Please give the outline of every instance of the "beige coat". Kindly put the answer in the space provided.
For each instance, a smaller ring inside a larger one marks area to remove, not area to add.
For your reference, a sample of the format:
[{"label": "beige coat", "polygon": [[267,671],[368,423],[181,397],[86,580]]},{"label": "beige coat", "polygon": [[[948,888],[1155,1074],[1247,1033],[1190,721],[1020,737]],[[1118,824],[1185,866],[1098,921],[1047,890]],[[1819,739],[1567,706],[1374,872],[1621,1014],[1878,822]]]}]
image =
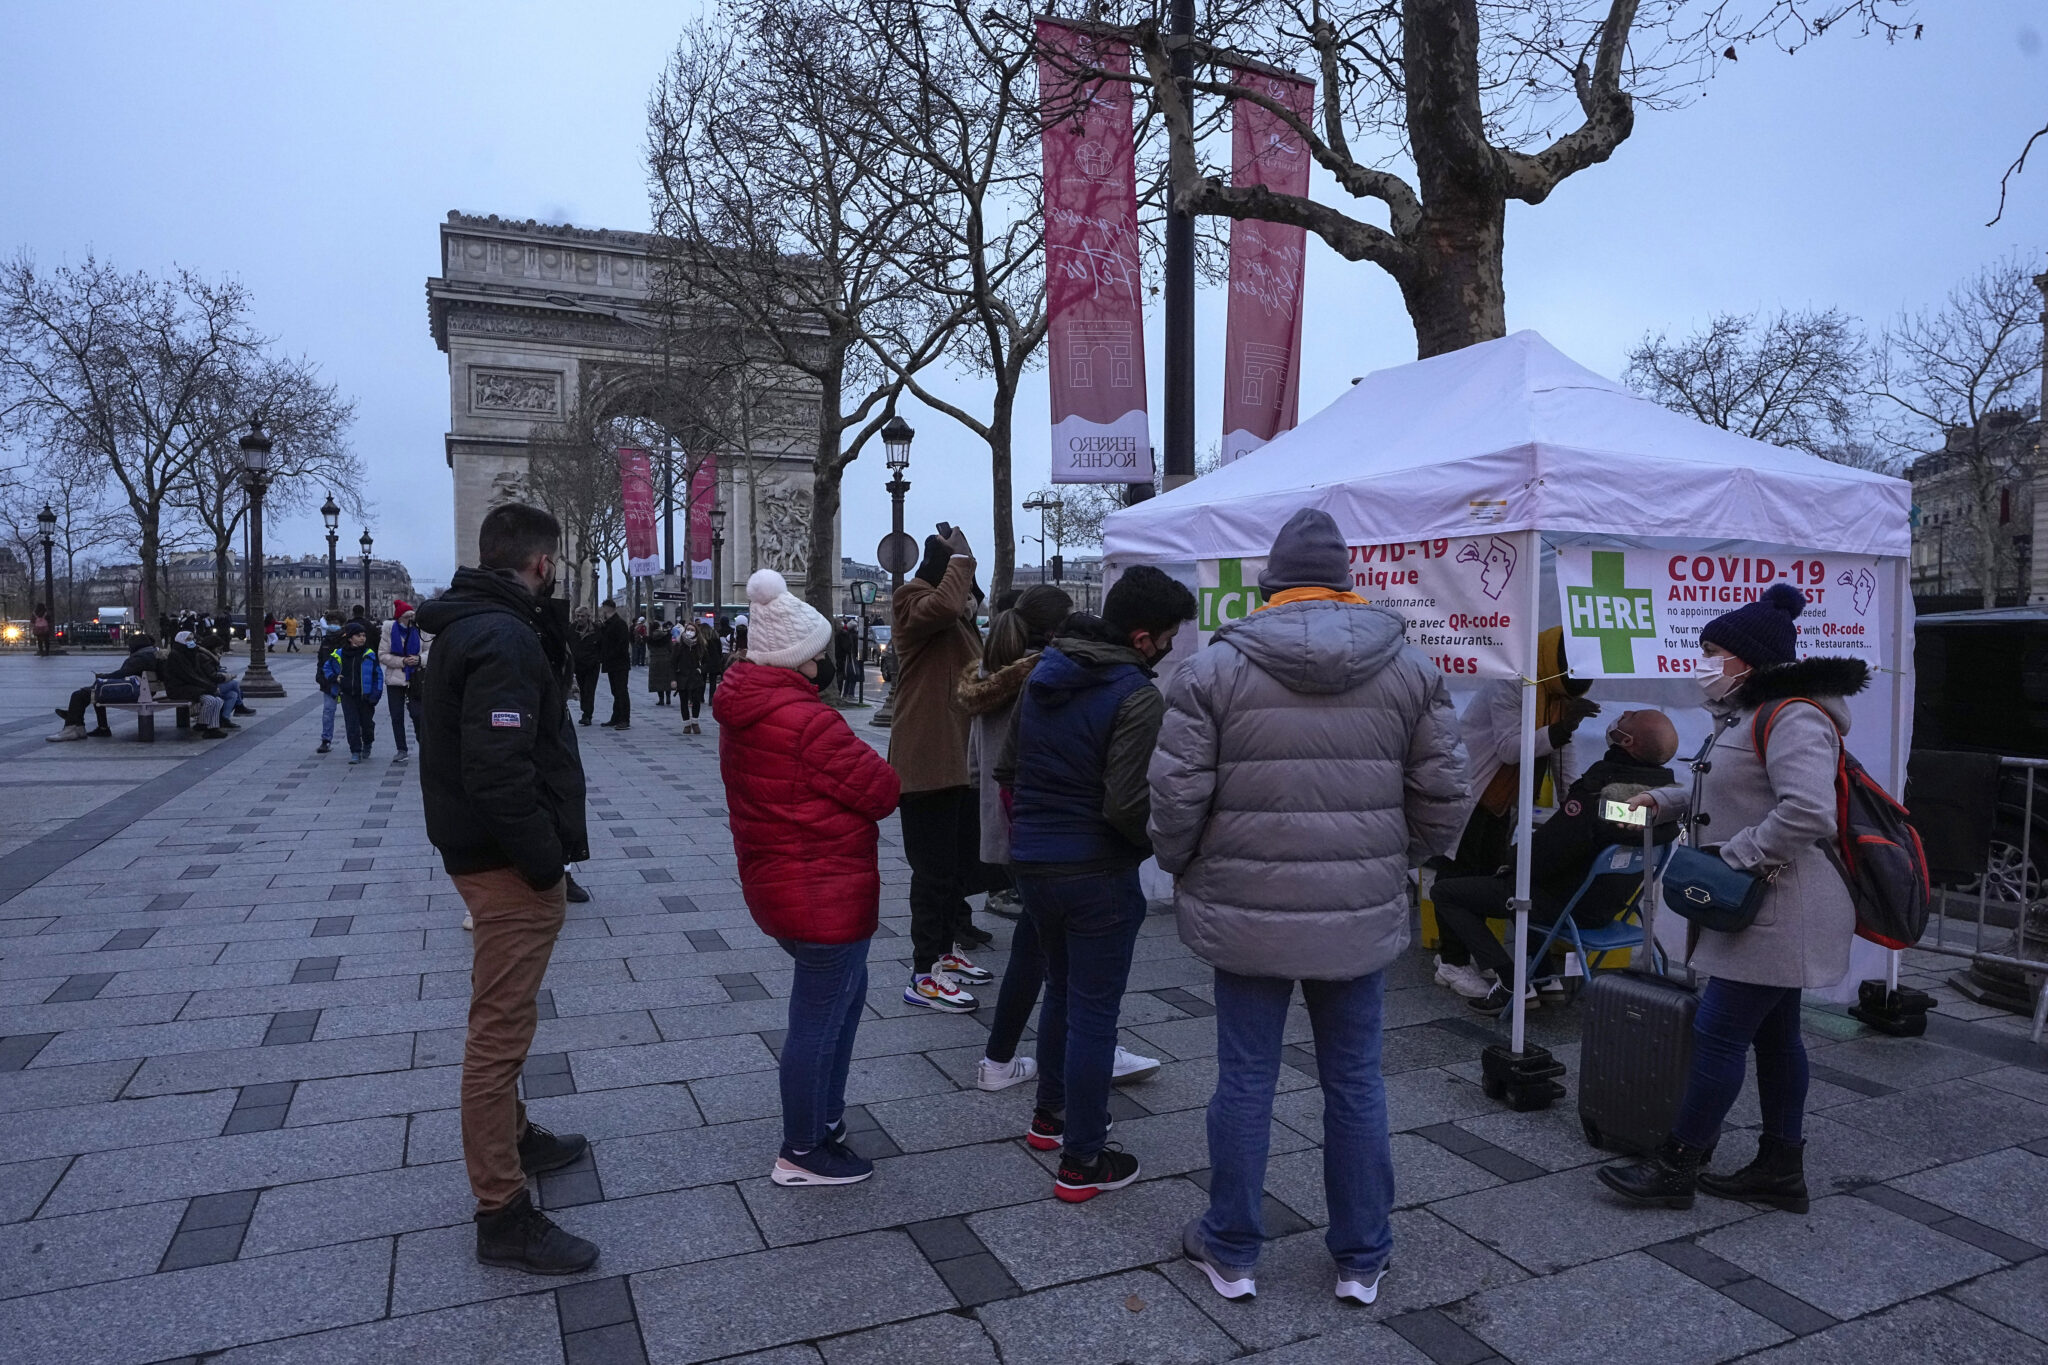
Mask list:
[{"label": "beige coat", "polygon": [[905,794],[967,786],[970,717],[955,695],[955,685],[964,667],[979,657],[982,646],[978,629],[966,612],[971,601],[975,562],[971,557],[954,556],[937,587],[915,577],[907,579],[892,599],[892,648],[897,659],[888,760],[898,773]]}]

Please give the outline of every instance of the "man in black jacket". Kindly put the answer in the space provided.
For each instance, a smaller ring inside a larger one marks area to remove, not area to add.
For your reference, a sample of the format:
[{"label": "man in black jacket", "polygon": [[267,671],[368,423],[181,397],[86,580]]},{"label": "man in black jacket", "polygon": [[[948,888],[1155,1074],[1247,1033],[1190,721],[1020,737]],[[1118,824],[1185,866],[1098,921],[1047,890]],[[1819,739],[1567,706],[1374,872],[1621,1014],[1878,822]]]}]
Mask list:
[{"label": "man in black jacket", "polygon": [[602,670],[597,629],[589,606],[576,608],[572,622],[569,642],[571,660],[580,702],[580,724],[587,726],[592,723],[597,683]]},{"label": "man in black jacket", "polygon": [[419,626],[434,637],[433,665],[426,673],[420,734],[420,776],[428,832],[475,925],[472,993],[461,1087],[463,1153],[477,1204],[477,1259],[540,1274],[576,1273],[596,1262],[597,1247],[561,1229],[530,1205],[526,1177],[573,1163],[588,1147],[581,1135],[555,1135],[527,1122],[517,1085],[537,1023],[537,994],[565,915],[566,864],[588,857],[584,775],[565,696],[566,639],[541,599],[552,595],[560,546],[560,526],[548,512],[512,502],[489,511],[479,533],[479,569],[459,568],[447,593],[419,608]]},{"label": "man in black jacket", "polygon": [[[95,707],[97,727],[88,733],[83,725],[85,709],[93,703],[95,686],[89,685],[73,692],[66,707],[57,709],[65,725],[56,735],[47,737],[49,742],[65,742],[92,737],[112,737],[104,707]],[[114,671],[99,676],[109,678],[138,677],[159,668],[158,655],[153,639],[148,634],[138,632],[127,636],[131,653]]]},{"label": "man in black jacket", "polygon": [[[1607,752],[1572,783],[1556,813],[1533,831],[1530,932],[1547,932],[1584,881],[1598,853],[1611,845],[1640,843],[1641,831],[1603,819],[1603,800],[1624,801],[1642,791],[1667,786],[1676,781],[1667,765],[1677,751],[1677,735],[1669,719],[1657,710],[1624,711],[1607,730]],[[1506,917],[1514,885],[1510,868],[1493,875],[1438,879],[1433,892],[1438,922],[1446,941],[1463,944],[1477,967],[1491,969],[1497,981],[1487,996],[1467,1000],[1475,1010],[1498,1015],[1512,1004],[1513,958],[1488,926],[1487,919]],[[1623,911],[1640,888],[1640,874],[1599,877],[1571,913],[1580,929],[1602,928]],[[1658,843],[1668,842],[1676,830],[1659,830]]]},{"label": "man in black jacket", "polygon": [[604,728],[629,729],[630,715],[629,689],[632,631],[627,622],[617,611],[614,602],[608,599],[601,604],[602,619],[597,631],[600,664],[609,682],[612,699],[612,713]]}]

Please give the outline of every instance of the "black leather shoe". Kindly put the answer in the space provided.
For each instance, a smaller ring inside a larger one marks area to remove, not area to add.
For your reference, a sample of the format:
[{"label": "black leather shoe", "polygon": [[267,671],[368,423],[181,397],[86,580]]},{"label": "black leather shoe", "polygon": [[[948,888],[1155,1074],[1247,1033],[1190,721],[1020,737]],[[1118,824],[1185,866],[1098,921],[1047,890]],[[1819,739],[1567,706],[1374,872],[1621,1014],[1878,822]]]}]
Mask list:
[{"label": "black leather shoe", "polygon": [[590,726],[593,722],[591,716],[585,715],[580,718],[579,724],[583,726]]},{"label": "black leather shoe", "polygon": [[1698,1176],[1698,1188],[1718,1197],[1760,1204],[1803,1215],[1809,1211],[1809,1196],[1803,1170],[1803,1143],[1792,1144],[1765,1134],[1760,1136],[1758,1154],[1748,1165],[1728,1175],[1718,1175],[1702,1170]]},{"label": "black leather shoe", "polygon": [[251,716],[256,714],[255,710],[244,705],[238,704],[233,710],[232,714],[239,716]]},{"label": "black leather shoe", "polygon": [[588,903],[591,899],[590,893],[574,880],[573,876],[565,873],[566,886],[565,895],[567,901],[571,903]]},{"label": "black leather shoe", "polygon": [[1675,1140],[1669,1139],[1657,1151],[1637,1159],[1603,1167],[1597,1173],[1600,1180],[1611,1189],[1640,1204],[1683,1210],[1693,1207],[1699,1171],[1706,1155],[1704,1151],[1687,1147]]},{"label": "black leather shoe", "polygon": [[522,1169],[528,1175],[540,1174],[567,1166],[581,1158],[588,1148],[588,1140],[579,1134],[557,1135],[529,1121],[525,1134],[519,1139],[518,1148]]},{"label": "black leather shoe", "polygon": [[962,943],[976,947],[986,947],[993,942],[993,935],[969,922],[957,929],[955,937]]},{"label": "black leather shoe", "polygon": [[489,1214],[477,1213],[477,1259],[482,1264],[517,1269],[534,1275],[556,1276],[580,1273],[596,1263],[600,1251],[595,1244],[566,1232],[531,1205],[529,1193],[523,1189],[507,1207]]}]

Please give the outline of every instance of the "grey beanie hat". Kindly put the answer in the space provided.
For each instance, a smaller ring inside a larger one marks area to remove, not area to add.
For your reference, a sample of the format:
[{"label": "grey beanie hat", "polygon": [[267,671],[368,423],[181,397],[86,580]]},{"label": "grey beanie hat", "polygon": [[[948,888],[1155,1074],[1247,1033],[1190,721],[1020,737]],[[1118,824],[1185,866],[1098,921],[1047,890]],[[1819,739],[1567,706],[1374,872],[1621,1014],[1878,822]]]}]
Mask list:
[{"label": "grey beanie hat", "polygon": [[1324,511],[1306,507],[1293,515],[1278,533],[1259,579],[1259,588],[1268,596],[1293,588],[1322,587],[1346,592],[1353,587],[1348,548],[1334,519]]}]

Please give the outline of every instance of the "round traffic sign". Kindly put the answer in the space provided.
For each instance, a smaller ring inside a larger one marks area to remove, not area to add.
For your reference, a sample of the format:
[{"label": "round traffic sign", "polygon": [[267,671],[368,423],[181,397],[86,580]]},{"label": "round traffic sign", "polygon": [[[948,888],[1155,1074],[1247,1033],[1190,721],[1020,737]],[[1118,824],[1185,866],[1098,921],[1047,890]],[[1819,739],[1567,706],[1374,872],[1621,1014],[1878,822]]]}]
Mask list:
[{"label": "round traffic sign", "polygon": [[893,532],[881,538],[877,551],[877,564],[886,572],[894,574],[911,572],[917,565],[921,546],[916,538],[906,532]]}]

